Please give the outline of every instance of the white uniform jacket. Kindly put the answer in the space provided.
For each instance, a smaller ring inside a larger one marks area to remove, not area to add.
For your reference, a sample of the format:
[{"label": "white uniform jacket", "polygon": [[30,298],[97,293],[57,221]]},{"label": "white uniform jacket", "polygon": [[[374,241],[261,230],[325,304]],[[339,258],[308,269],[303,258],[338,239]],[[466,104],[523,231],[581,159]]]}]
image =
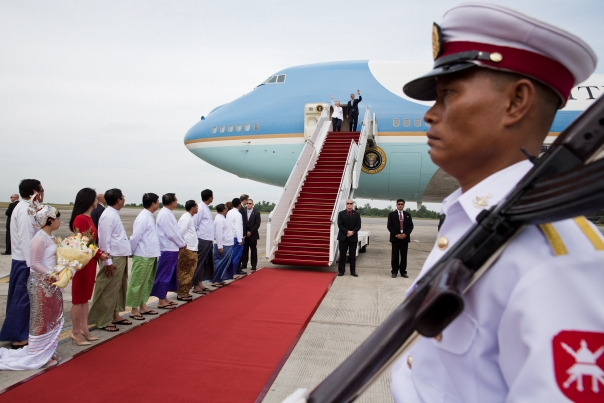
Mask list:
[{"label": "white uniform jacket", "polygon": [[25,261],[28,267],[30,266],[30,244],[37,231],[34,226],[34,217],[28,214],[28,209],[31,203],[29,200],[21,200],[15,207],[12,214],[10,223],[12,260]]},{"label": "white uniform jacket", "polygon": [[160,257],[160,245],[157,233],[155,220],[152,213],[149,210],[145,209],[139,213],[133,224],[133,232],[130,238],[130,242],[133,255],[147,258]]},{"label": "white uniform jacket", "polygon": [[[436,339],[422,338],[394,365],[392,373],[392,392],[395,402],[458,402],[462,403],[507,402],[587,402],[604,401],[604,242],[601,233],[583,217],[545,225],[525,227],[509,245],[493,266],[464,296],[465,310]],[[437,236],[448,238],[448,247],[441,249],[435,245],[423,267],[420,277],[467,232],[480,212],[500,202],[531,167],[527,161],[518,163],[491,176],[463,194],[458,190],[445,199],[442,210],[447,216]]]},{"label": "white uniform jacket", "polygon": [[156,224],[157,232],[160,244],[160,251],[179,251],[179,249],[185,246],[185,242],[182,237],[175,217],[172,211],[164,207],[158,213]]},{"label": "white uniform jacket", "polygon": [[243,221],[242,216],[239,210],[235,208],[229,210],[226,216],[226,219],[229,224],[230,225],[234,235],[234,238],[237,238],[237,243],[241,243],[243,240]]}]

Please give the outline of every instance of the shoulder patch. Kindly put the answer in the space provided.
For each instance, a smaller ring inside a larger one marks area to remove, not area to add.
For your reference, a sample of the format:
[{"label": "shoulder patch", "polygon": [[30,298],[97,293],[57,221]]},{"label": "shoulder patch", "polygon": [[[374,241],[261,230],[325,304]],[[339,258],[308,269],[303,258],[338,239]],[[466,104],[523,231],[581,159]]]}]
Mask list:
[{"label": "shoulder patch", "polygon": [[567,255],[568,251],[565,245],[557,231],[551,223],[547,223],[543,224],[540,224],[539,227],[549,243],[555,256]]},{"label": "shoulder patch", "polygon": [[601,236],[597,233],[589,223],[587,219],[583,216],[573,218],[574,222],[578,225],[580,229],[588,239],[592,243],[596,250],[600,251],[604,250],[604,241]]}]

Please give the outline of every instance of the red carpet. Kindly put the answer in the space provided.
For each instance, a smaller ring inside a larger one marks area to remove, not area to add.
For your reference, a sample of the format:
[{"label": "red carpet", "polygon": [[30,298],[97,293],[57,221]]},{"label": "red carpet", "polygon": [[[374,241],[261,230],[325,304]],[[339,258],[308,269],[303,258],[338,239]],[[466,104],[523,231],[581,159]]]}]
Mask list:
[{"label": "red carpet", "polygon": [[360,132],[329,132],[314,168],[307,175],[278,246],[275,256],[271,262],[277,264],[307,266],[329,266],[329,260],[331,215],[333,211],[346,164],[351,141],[359,142]]},{"label": "red carpet", "polygon": [[263,269],[224,288],[183,306],[174,311],[88,351],[0,395],[1,402],[24,402],[37,400],[64,402],[100,401],[107,402],[133,402],[156,401],[183,402],[193,401],[212,402],[255,402],[278,368],[284,356],[289,353],[334,279],[335,273]]}]

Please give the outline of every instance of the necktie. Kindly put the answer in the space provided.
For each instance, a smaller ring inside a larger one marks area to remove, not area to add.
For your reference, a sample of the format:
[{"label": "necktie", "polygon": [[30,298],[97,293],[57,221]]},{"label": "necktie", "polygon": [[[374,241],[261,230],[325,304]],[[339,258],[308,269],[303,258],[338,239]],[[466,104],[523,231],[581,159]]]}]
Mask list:
[{"label": "necktie", "polygon": [[404,229],[403,226],[403,217],[402,212],[399,211],[400,230],[402,233]]}]

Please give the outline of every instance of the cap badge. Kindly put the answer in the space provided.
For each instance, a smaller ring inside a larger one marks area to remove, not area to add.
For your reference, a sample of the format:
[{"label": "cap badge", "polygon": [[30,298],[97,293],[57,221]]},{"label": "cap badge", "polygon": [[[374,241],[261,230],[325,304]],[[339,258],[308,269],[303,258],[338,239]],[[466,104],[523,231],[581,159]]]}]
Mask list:
[{"label": "cap badge", "polygon": [[490,54],[489,57],[492,62],[498,63],[502,61],[503,60],[503,56],[499,53],[498,52],[494,52]]},{"label": "cap badge", "polygon": [[476,196],[475,200],[473,201],[473,205],[477,208],[484,208],[488,207],[488,203],[487,200],[493,196],[490,193],[483,197]]},{"label": "cap badge", "polygon": [[433,59],[435,60],[442,54],[443,50],[443,45],[442,34],[440,26],[436,23],[433,23],[432,36],[432,41]]}]

